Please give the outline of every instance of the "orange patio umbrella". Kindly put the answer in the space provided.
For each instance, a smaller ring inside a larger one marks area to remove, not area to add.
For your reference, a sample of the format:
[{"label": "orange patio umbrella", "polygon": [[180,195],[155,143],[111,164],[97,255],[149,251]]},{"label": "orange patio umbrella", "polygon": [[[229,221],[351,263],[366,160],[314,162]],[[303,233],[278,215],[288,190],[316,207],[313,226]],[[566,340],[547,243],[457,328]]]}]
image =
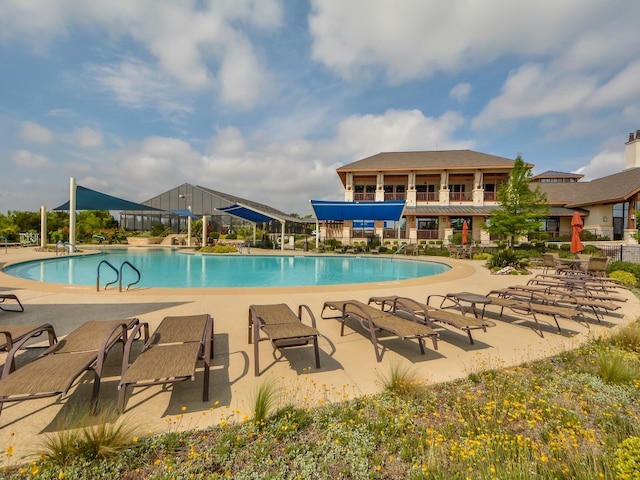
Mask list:
[{"label": "orange patio umbrella", "polygon": [[574,212],[571,223],[572,235],[571,239],[570,252],[575,254],[580,252],[584,250],[584,247],[580,239],[580,233],[583,228],[583,223],[579,212]]},{"label": "orange patio umbrella", "polygon": [[468,225],[466,221],[464,221],[462,227],[462,235],[461,242],[464,246],[465,245],[468,243],[468,237],[467,239],[468,231]]}]

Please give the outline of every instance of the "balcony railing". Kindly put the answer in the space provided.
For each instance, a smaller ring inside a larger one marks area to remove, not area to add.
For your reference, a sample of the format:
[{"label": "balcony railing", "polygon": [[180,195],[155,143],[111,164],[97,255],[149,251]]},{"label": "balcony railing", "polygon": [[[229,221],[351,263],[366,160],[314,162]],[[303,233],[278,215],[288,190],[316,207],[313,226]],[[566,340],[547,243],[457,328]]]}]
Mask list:
[{"label": "balcony railing", "polygon": [[436,192],[417,192],[416,195],[416,200],[420,202],[421,201],[438,201],[439,199],[439,194]]},{"label": "balcony railing", "polygon": [[[391,239],[398,238],[398,233],[397,229],[391,229],[385,228],[383,231],[383,237]],[[400,233],[400,238],[406,238],[406,230],[401,228]]]},{"label": "balcony railing", "polygon": [[375,201],[375,193],[354,193],[354,201]]},{"label": "balcony railing", "polygon": [[471,201],[472,199],[472,193],[470,192],[450,192],[449,195],[449,200],[452,201]]},{"label": "balcony railing", "polygon": [[483,197],[485,202],[486,201],[497,201],[497,192],[484,192]]},{"label": "balcony railing", "polygon": [[384,200],[387,201],[402,200],[406,200],[406,195],[405,191],[400,193],[385,193],[384,196]]},{"label": "balcony railing", "polygon": [[417,238],[420,239],[431,240],[435,240],[439,239],[439,232],[436,228],[435,230],[417,230]]}]

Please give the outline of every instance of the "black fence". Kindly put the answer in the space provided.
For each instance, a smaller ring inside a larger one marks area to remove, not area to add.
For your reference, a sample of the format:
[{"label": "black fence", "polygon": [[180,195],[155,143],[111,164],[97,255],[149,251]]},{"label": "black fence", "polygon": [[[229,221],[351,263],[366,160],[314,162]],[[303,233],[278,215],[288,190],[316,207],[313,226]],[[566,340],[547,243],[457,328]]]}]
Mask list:
[{"label": "black fence", "polygon": [[598,244],[597,248],[613,261],[623,261],[635,263],[640,263],[640,245],[628,245],[618,244],[610,245]]}]

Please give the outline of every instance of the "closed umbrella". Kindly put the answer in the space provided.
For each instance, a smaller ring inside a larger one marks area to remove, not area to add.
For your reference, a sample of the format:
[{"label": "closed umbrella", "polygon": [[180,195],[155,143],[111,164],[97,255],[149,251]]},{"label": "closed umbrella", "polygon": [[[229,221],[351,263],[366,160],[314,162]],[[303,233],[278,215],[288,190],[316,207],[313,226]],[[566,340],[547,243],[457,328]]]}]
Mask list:
[{"label": "closed umbrella", "polygon": [[580,233],[583,228],[583,223],[579,212],[574,212],[571,223],[572,235],[571,239],[570,252],[575,254],[580,252],[584,250],[584,247],[580,239]]},{"label": "closed umbrella", "polygon": [[467,239],[468,231],[468,225],[466,221],[464,221],[462,227],[462,235],[461,242],[464,246],[465,245],[468,243],[468,237]]}]

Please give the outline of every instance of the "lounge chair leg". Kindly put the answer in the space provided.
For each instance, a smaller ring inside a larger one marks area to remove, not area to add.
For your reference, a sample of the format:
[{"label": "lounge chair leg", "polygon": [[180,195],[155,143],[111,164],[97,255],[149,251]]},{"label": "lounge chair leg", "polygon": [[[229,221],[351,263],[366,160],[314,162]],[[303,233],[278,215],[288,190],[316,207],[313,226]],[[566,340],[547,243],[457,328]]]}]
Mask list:
[{"label": "lounge chair leg", "polygon": [[126,397],[126,385],[121,385],[119,389],[118,400],[118,410],[120,413],[124,413]]},{"label": "lounge chair leg", "polygon": [[421,354],[425,355],[425,350],[423,338],[422,337],[418,337],[418,341],[420,348]]},{"label": "lounge chair leg", "polygon": [[319,337],[315,336],[314,339],[315,361],[316,359],[316,368],[321,368],[320,363],[319,353],[318,338]]},{"label": "lounge chair leg", "polygon": [[471,331],[470,329],[467,329],[467,333],[470,341],[470,344],[473,345],[474,343],[474,342]]}]

